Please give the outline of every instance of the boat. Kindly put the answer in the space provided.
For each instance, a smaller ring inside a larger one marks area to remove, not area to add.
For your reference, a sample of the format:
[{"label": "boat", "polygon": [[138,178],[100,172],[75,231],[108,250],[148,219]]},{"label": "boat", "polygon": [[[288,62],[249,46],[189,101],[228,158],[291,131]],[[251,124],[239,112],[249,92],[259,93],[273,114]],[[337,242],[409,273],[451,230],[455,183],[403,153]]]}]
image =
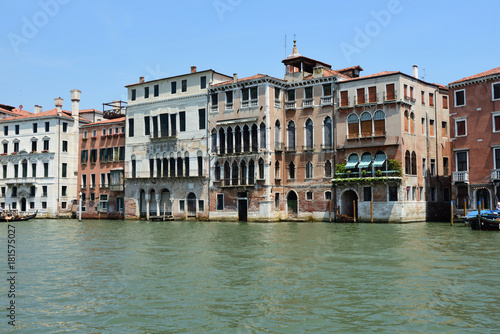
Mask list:
[{"label": "boat", "polygon": [[500,211],[496,210],[489,210],[487,211],[482,211],[479,215],[477,212],[475,216],[471,215],[471,216],[467,215],[467,223],[471,226],[472,230],[493,230],[500,231]]},{"label": "boat", "polygon": [[23,214],[18,214],[17,211],[5,211],[4,209],[0,215],[0,222],[12,222],[25,221],[36,217],[38,210],[32,214],[27,214],[21,215]]}]

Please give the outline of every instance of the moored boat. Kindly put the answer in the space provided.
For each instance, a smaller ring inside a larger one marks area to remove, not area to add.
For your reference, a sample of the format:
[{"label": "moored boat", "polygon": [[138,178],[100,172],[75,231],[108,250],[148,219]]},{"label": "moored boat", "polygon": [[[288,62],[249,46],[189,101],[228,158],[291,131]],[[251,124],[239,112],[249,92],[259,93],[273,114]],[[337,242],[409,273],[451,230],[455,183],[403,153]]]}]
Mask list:
[{"label": "moored boat", "polygon": [[494,210],[483,212],[475,216],[470,216],[466,219],[473,230],[495,230],[500,231],[500,211]]},{"label": "moored boat", "polygon": [[0,222],[12,222],[25,221],[36,217],[38,210],[35,213],[22,215],[14,211],[5,211],[4,209],[0,215]]}]

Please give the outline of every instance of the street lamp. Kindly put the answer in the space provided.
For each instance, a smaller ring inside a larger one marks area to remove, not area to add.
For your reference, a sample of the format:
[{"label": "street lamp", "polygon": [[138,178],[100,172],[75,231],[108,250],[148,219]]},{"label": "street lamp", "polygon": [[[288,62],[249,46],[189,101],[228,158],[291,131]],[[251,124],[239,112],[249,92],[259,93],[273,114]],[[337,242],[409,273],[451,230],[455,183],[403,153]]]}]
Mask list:
[{"label": "street lamp", "polygon": [[81,223],[82,207],[82,192],[80,192],[79,195],[79,220]]}]

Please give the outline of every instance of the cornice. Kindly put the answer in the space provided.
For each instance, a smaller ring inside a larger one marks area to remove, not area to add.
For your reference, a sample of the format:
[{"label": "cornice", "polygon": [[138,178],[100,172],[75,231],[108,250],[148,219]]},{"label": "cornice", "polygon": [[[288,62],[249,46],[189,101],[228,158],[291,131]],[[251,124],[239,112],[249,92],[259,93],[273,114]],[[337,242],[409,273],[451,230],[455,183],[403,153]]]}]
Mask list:
[{"label": "cornice", "polygon": [[153,101],[144,102],[131,105],[127,105],[127,110],[137,107],[142,106],[151,105],[168,102],[180,101],[197,98],[202,97],[207,97],[207,93],[203,93],[205,94],[200,94],[185,96],[181,97],[171,98]]},{"label": "cornice", "polygon": [[463,87],[471,85],[476,84],[487,82],[489,81],[500,80],[500,74],[495,74],[493,75],[487,76],[474,79],[471,79],[452,84],[449,85],[450,90],[452,88]]}]

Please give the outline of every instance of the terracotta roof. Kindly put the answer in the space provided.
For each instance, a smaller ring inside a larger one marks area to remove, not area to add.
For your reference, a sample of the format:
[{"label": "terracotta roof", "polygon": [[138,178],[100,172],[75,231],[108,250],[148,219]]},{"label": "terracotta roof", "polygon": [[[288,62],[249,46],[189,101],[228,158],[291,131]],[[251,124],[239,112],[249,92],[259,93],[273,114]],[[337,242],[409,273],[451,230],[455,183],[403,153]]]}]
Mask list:
[{"label": "terracotta roof", "polygon": [[496,67],[498,68],[491,69],[487,71],[483,72],[467,77],[465,77],[461,79],[450,83],[450,85],[464,81],[476,79],[492,75],[499,74],[500,74],[500,67]]},{"label": "terracotta roof", "polygon": [[[325,68],[323,72],[323,77],[336,76],[347,79],[349,79],[351,78],[343,74],[336,70],[328,69]],[[313,76],[312,74],[305,77],[304,76],[304,80],[308,80],[313,78]]]},{"label": "terracotta roof", "polygon": [[100,113],[102,114],[103,112],[99,110],[95,109],[82,109],[84,110],[79,110],[79,112],[80,114],[85,113],[91,113],[95,112]]},{"label": "terracotta roof", "polygon": [[[34,118],[49,117],[53,117],[58,115],[58,113],[57,109],[51,109],[53,110],[44,111],[39,113],[35,113],[24,111],[21,112],[25,113],[19,116],[9,117],[2,119],[0,119],[0,121],[21,120]],[[62,116],[68,118],[72,119],[71,112],[71,111],[62,110]]]},{"label": "terracotta roof", "polygon": [[[261,74],[260,73],[252,76],[239,79],[238,77],[237,82],[238,83],[246,81],[249,81],[266,77],[276,80],[281,81],[285,81],[282,79],[280,79],[272,77],[267,75]],[[234,81],[233,80],[229,80],[224,82],[212,85],[211,87],[216,87],[231,84],[233,84]]]},{"label": "terracotta roof", "polygon": [[384,71],[380,72],[368,75],[358,77],[354,78],[349,78],[346,80],[344,81],[352,81],[361,79],[365,79],[382,76],[393,74],[402,74],[401,72],[397,71]]},{"label": "terracotta roof", "polygon": [[108,119],[101,121],[91,123],[83,125],[81,126],[88,127],[98,125],[106,124],[117,123],[125,122],[125,115],[121,116],[123,117],[119,117],[112,119]]},{"label": "terracotta roof", "polygon": [[357,69],[361,71],[363,71],[363,69],[359,66],[361,65],[354,65],[356,66],[347,67],[349,68],[338,69],[337,71],[341,72],[345,71],[354,70],[352,69]]}]

